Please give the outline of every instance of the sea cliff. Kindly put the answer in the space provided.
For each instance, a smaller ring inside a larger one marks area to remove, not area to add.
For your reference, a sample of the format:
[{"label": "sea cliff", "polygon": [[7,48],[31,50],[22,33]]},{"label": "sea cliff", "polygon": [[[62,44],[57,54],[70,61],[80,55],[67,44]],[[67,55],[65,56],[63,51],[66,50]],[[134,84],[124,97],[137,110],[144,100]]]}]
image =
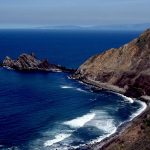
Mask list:
[{"label": "sea cliff", "polygon": [[149,100],[150,92],[150,29],[148,29],[141,35],[137,38],[127,44],[126,44],[119,48],[113,48],[102,53],[103,54],[98,54],[89,58],[86,62],[81,65],[72,77],[74,78],[90,84],[95,85],[101,88],[102,88],[119,92],[131,97],[141,97],[146,96]]},{"label": "sea cliff", "polygon": [[121,127],[120,132],[116,133],[110,137],[99,143],[89,145],[80,149],[105,150],[103,149],[110,150],[146,150],[150,148],[150,106],[150,47],[150,28],[142,34],[137,38],[119,48],[113,48],[106,51],[101,54],[98,54],[90,58],[80,66],[77,70],[72,76],[72,78],[76,79],[93,86],[98,90],[104,89],[114,91],[125,95],[133,98],[137,98],[142,100],[146,102],[148,107],[145,112],[143,112],[140,116],[136,118],[131,122]]}]

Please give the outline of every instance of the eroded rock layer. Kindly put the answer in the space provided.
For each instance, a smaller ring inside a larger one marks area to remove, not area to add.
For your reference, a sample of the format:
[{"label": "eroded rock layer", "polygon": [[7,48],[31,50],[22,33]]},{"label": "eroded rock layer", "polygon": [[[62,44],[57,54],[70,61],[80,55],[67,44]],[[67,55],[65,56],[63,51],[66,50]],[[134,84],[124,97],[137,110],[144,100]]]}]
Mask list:
[{"label": "eroded rock layer", "polygon": [[49,60],[41,60],[37,59],[35,55],[33,53],[31,54],[26,54],[24,53],[19,56],[17,60],[14,60],[7,56],[6,57],[3,62],[2,65],[3,66],[9,68],[10,68],[21,71],[39,71],[56,72],[62,72],[60,71],[67,72],[72,72],[76,71],[72,69],[68,69],[64,67],[59,65],[51,64],[47,61]]},{"label": "eroded rock layer", "polygon": [[73,76],[73,78],[75,78],[81,80],[85,82],[98,84],[111,89],[112,86],[122,89],[126,95],[134,97],[138,97],[144,95],[150,95],[150,29],[146,31],[136,39],[135,39],[129,43],[124,45],[121,47],[117,49],[113,48],[104,52],[104,53],[93,56],[80,66]]}]

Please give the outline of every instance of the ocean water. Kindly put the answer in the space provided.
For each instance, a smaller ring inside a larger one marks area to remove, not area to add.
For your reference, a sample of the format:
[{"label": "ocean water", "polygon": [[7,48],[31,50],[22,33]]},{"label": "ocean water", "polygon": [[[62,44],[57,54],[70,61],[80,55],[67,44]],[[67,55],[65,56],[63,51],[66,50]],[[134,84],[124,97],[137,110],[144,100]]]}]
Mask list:
[{"label": "ocean water", "polygon": [[[77,147],[84,144],[99,141],[108,136],[116,131],[117,127],[123,123],[132,119],[136,116],[146,107],[145,104],[137,100],[135,101],[122,95],[106,91],[102,91],[99,93],[95,93],[91,91],[90,87],[68,78],[69,74],[63,73],[24,73],[0,68],[0,149],[33,150],[49,150],[58,149],[63,150]],[[0,30],[0,57],[1,61],[6,55],[8,55],[15,59],[20,53],[27,52],[35,52],[38,58],[48,58],[50,62],[67,66],[67,67],[76,68],[90,56],[101,52],[113,47],[118,47],[128,42],[132,39],[138,36],[141,32],[124,32],[88,31],[68,31],[36,30]]]}]

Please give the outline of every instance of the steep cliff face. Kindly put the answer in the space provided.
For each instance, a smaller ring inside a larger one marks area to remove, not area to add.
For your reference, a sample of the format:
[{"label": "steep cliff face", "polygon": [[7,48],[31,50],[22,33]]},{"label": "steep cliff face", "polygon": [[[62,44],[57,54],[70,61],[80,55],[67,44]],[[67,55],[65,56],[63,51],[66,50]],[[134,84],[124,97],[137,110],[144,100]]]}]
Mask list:
[{"label": "steep cliff face", "polygon": [[124,45],[121,47],[117,49],[111,49],[101,54],[93,56],[90,58],[83,64],[78,69],[73,76],[74,78],[85,81],[99,83],[99,84],[103,83],[107,85],[111,85],[116,86],[125,90],[125,94],[128,95],[135,97],[143,95],[150,95],[150,29],[149,29],[143,33],[139,38],[135,39],[129,43]]}]

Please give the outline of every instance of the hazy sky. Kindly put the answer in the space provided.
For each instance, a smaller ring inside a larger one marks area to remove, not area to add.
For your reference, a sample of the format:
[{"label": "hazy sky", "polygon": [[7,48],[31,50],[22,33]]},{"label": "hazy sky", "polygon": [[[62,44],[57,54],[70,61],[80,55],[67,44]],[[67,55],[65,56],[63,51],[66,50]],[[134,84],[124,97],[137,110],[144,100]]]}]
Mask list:
[{"label": "hazy sky", "polygon": [[53,25],[96,25],[123,24],[146,23],[150,23],[150,0],[0,0],[0,25],[16,25],[20,26],[27,25],[35,26],[42,25],[46,26]]}]

